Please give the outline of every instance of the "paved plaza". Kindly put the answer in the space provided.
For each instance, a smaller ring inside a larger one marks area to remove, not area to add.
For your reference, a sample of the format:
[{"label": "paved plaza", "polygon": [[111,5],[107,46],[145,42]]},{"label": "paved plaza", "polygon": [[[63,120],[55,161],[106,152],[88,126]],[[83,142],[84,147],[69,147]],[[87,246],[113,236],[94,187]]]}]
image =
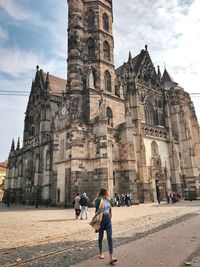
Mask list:
[{"label": "paved plaza", "polygon": [[[74,209],[42,208],[37,209],[27,206],[11,206],[8,208],[1,205],[0,212],[0,266],[15,266],[13,265],[8,265],[8,262],[12,263],[17,261],[22,266],[69,266],[91,257],[97,254],[97,236],[88,223],[94,214],[94,208],[89,208],[89,220],[75,220]],[[192,217],[200,214],[200,201],[182,202],[171,205],[164,203],[160,205],[154,203],[128,207],[113,207],[113,232],[114,246],[118,247],[122,245],[158,231],[159,230],[187,220]],[[105,241],[104,248],[107,251],[107,244]],[[117,266],[123,266],[119,262]],[[33,259],[31,262],[26,259]]]}]

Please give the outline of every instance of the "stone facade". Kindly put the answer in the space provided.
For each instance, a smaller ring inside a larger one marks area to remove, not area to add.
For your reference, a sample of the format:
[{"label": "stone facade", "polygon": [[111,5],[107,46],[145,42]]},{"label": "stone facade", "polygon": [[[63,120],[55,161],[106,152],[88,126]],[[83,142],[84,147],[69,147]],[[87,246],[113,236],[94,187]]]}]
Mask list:
[{"label": "stone facade", "polygon": [[200,198],[200,144],[199,127],[193,104],[188,93],[175,82],[166,70],[161,76],[159,66],[156,71],[146,46],[134,59],[129,52],[128,61],[118,68],[114,69],[114,42],[112,30],[113,17],[112,0],[68,0],[68,73],[66,81],[57,77],[45,73],[37,67],[36,75],[32,87],[25,118],[24,138],[22,147],[20,148],[19,140],[16,148],[13,140],[9,157],[6,184],[6,188],[10,187],[16,197],[17,201],[26,201],[30,203],[38,200],[42,203],[50,202],[54,205],[71,205],[74,194],[78,191],[87,193],[90,199],[94,198],[100,187],[107,187],[112,197],[116,193],[131,193],[135,202],[157,201],[158,191],[161,199],[165,198],[168,191],[181,192],[185,198]]}]

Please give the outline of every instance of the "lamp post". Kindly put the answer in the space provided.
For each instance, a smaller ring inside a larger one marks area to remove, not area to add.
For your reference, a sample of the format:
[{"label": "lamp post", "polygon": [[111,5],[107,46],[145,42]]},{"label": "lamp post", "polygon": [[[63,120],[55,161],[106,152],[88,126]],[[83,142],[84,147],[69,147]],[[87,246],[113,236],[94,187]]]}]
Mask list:
[{"label": "lamp post", "polygon": [[36,188],[36,197],[35,208],[38,208],[39,196],[39,185],[37,185]]},{"label": "lamp post", "polygon": [[10,205],[11,189],[11,188],[10,186],[7,190],[7,207],[11,206]]}]

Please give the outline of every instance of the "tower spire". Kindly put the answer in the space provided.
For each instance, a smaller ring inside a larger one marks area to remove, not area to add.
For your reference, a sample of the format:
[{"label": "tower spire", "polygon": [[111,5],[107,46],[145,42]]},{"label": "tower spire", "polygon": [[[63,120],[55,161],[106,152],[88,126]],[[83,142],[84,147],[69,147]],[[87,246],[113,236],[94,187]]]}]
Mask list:
[{"label": "tower spire", "polygon": [[20,137],[18,137],[17,146],[16,150],[20,150]]},{"label": "tower spire", "polygon": [[158,70],[157,71],[159,79],[160,80],[161,80],[161,76],[160,67],[158,64],[157,68]]},{"label": "tower spire", "polygon": [[12,139],[11,150],[9,151],[13,152],[15,149],[15,143],[14,138]]},{"label": "tower spire", "polygon": [[130,68],[131,72],[133,70],[133,66],[132,57],[131,51],[129,51],[128,61]]},{"label": "tower spire", "polygon": [[49,89],[50,91],[50,87],[49,76],[49,72],[47,72],[46,81],[45,80],[46,89]]},{"label": "tower spire", "polygon": [[130,50],[129,53],[128,61],[132,60],[132,55]]}]

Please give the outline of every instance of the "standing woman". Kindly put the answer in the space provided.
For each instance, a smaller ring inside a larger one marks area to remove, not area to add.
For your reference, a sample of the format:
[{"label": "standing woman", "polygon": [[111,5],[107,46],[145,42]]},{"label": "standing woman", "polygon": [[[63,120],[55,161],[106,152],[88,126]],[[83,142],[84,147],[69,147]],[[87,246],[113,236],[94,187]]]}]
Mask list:
[{"label": "standing woman", "polygon": [[102,210],[103,214],[101,224],[100,223],[99,236],[98,242],[99,244],[99,252],[100,250],[99,257],[100,259],[104,259],[104,256],[102,250],[102,243],[104,234],[104,230],[106,230],[110,257],[110,264],[112,264],[117,261],[117,259],[113,257],[113,250],[112,231],[112,226],[111,217],[112,219],[111,203],[108,197],[108,190],[104,188],[102,188],[99,193],[99,198],[100,196],[101,200],[99,204],[99,210]]},{"label": "standing woman", "polygon": [[81,193],[77,192],[76,197],[75,197],[73,202],[75,211],[75,215],[76,219],[78,219],[80,215],[81,210],[80,199],[80,194]]}]

